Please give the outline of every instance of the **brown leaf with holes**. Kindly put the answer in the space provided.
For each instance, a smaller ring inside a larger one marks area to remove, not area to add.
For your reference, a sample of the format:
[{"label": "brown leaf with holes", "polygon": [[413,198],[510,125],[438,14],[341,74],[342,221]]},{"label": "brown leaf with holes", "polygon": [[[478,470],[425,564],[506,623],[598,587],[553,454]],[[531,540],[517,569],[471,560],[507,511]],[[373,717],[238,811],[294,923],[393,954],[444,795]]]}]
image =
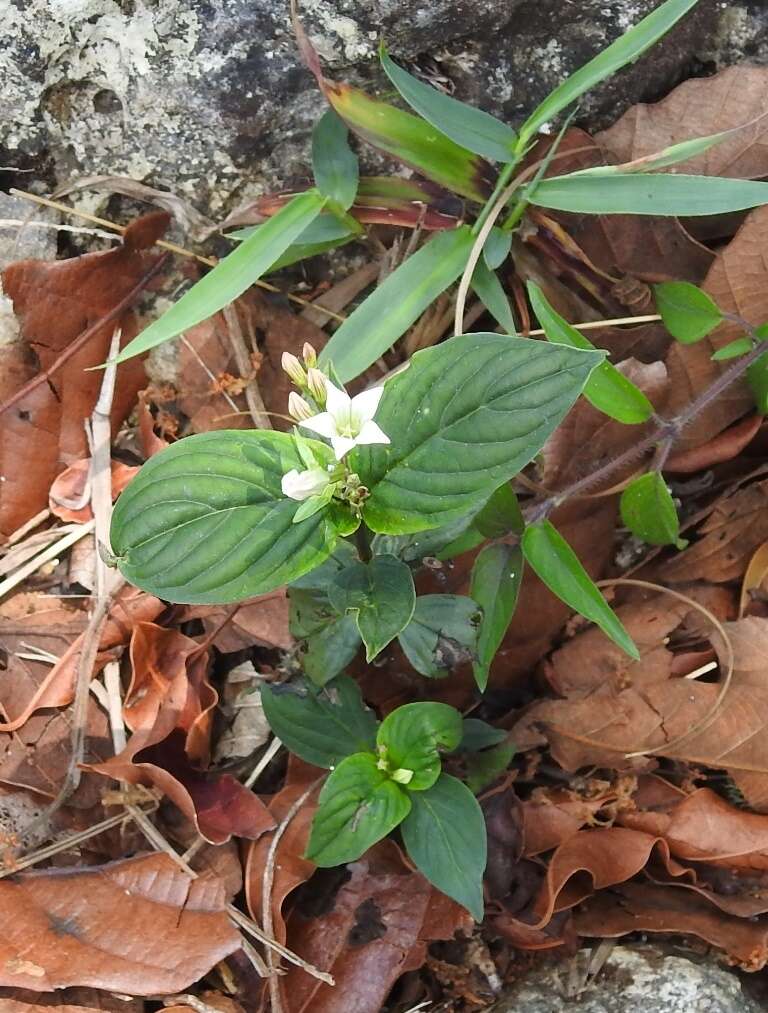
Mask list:
[{"label": "brown leaf with holes", "polygon": [[[0,403],[6,400],[40,371],[52,367],[57,358],[88,328],[98,323],[134,289],[156,260],[155,255],[143,251],[167,228],[168,215],[161,211],[140,219],[126,231],[123,245],[111,250],[55,262],[23,261],[8,266],[2,274],[2,283],[21,325],[21,341],[4,349],[0,363]],[[102,371],[85,371],[105,361],[116,322],[97,329],[93,336],[44,382],[0,415],[0,471],[5,477],[0,515],[0,535],[8,535],[47,506],[49,485],[61,470],[89,453],[83,423],[92,413],[102,381]],[[111,416],[114,428],[128,415],[145,378],[141,359],[132,359],[118,371]],[[123,346],[136,334],[135,320],[129,312],[122,316]]]},{"label": "brown leaf with holes", "polygon": [[662,562],[656,570],[657,578],[663,582],[677,583],[700,580],[715,583],[724,583],[741,579],[756,549],[768,539],[768,480],[751,484],[717,500],[710,515],[697,531],[698,538],[683,551]]},{"label": "brown leaf with holes", "polygon": [[134,629],[131,642],[133,677],[126,696],[124,714],[126,723],[134,732],[124,750],[104,762],[88,765],[86,769],[133,784],[156,787],[172,801],[210,843],[223,844],[233,836],[255,839],[274,825],[274,820],[258,797],[230,774],[207,772],[212,715],[219,696],[207,681],[208,651],[201,651],[197,643],[174,629],[166,629],[150,623],[139,623]]},{"label": "brown leaf with holes", "polygon": [[765,115],[765,98],[768,87],[768,68],[742,64],[725,69],[709,78],[696,78],[685,81],[658,103],[634,105],[611,127],[595,136],[596,141],[623,162],[645,157],[676,143],[744,126],[702,154],[671,167],[669,171],[744,179],[758,179],[768,176],[768,119]]},{"label": "brown leaf with holes", "polygon": [[0,881],[0,906],[4,914],[0,937],[0,983],[41,992],[72,986],[87,986],[141,996],[179,991],[194,983],[239,946],[239,936],[226,915],[224,883],[206,873],[193,880],[166,854],[153,854],[86,869],[25,873]]},{"label": "brown leaf with holes", "polygon": [[729,916],[718,910],[705,900],[689,891],[671,889],[646,883],[625,883],[590,899],[574,915],[574,926],[581,935],[602,938],[613,938],[631,933],[644,932],[695,936],[723,950],[745,970],[758,971],[768,962],[768,927],[767,923]]},{"label": "brown leaf with holes", "polygon": [[295,909],[288,920],[288,945],[306,960],[334,975],[335,987],[323,984],[291,964],[279,982],[285,1013],[347,1013],[351,1010],[379,1010],[397,978],[406,971],[420,967],[425,959],[429,942],[439,939],[451,939],[456,931],[469,932],[472,924],[470,915],[455,903],[433,889],[425,879],[406,865],[399,848],[393,841],[385,840],[374,846],[359,860],[349,865],[350,878],[342,884],[323,914]]}]

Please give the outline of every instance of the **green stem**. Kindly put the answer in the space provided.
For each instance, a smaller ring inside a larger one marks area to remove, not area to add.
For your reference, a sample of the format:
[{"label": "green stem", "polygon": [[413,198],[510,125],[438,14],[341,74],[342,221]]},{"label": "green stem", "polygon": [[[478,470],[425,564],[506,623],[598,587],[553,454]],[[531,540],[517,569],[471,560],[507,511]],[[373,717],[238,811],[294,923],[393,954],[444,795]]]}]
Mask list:
[{"label": "green stem", "polygon": [[519,142],[513,153],[513,160],[507,163],[498,178],[496,185],[491,195],[486,202],[472,227],[471,231],[473,235],[477,235],[485,222],[491,210],[494,206],[500,195],[508,184],[522,156],[522,149],[518,152]]}]

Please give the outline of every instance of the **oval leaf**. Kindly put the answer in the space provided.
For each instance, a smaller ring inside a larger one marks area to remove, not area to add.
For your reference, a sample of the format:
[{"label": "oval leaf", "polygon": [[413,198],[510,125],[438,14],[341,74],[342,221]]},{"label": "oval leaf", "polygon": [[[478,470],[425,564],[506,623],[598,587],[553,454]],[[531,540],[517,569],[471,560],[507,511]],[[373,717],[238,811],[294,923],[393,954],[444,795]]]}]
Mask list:
[{"label": "oval leaf", "polygon": [[432,787],[441,771],[440,749],[450,752],[456,749],[461,741],[463,733],[462,715],[454,708],[441,703],[418,702],[402,706],[390,713],[380,725],[377,736],[377,744],[383,759],[387,762],[390,772],[411,776],[397,779],[411,791],[420,791]]},{"label": "oval leaf", "polygon": [[377,556],[369,563],[356,562],[337,575],[334,582],[329,588],[329,598],[333,606],[341,612],[354,611],[358,630],[366,646],[366,655],[369,662],[407,626],[411,619],[415,608],[416,596],[413,578],[409,567],[392,555],[383,554]]},{"label": "oval leaf", "polygon": [[477,642],[477,661],[472,665],[477,684],[481,691],[486,688],[491,663],[503,639],[516,608],[523,568],[522,552],[519,546],[513,547],[502,543],[488,545],[478,555],[473,566],[470,587],[470,597],[484,610]]},{"label": "oval leaf", "polygon": [[664,479],[658,472],[650,472],[634,480],[622,493],[620,503],[620,512],[623,523],[633,534],[650,544],[656,545],[677,544],[679,540],[679,522],[675,505]]},{"label": "oval leaf", "polygon": [[[122,573],[131,583],[165,600],[188,603],[226,603],[252,597],[291,581],[322,563],[333,550],[339,534],[349,533],[356,525],[350,514],[332,504],[297,525],[292,521],[299,504],[282,496],[280,479],[290,469],[305,469],[290,435],[267,431],[218,431],[187,437],[151,458],[117,501],[112,521],[111,543]],[[331,450],[319,442],[309,441],[317,459],[330,464]]]},{"label": "oval leaf", "polygon": [[515,131],[506,124],[482,110],[463,103],[424,83],[393,62],[382,44],[380,51],[380,57],[383,68],[400,94],[410,106],[426,120],[457,143],[474,152],[496,161],[506,162],[511,161],[517,138]]},{"label": "oval leaf", "polygon": [[569,545],[549,521],[545,520],[527,526],[522,537],[522,549],[526,560],[545,585],[572,609],[598,625],[600,629],[632,658],[639,661],[639,652],[618,618],[609,606]]},{"label": "oval leaf", "polygon": [[342,209],[346,211],[353,203],[357,191],[359,175],[358,160],[348,143],[348,130],[342,119],[330,108],[320,119],[313,130],[312,141],[312,161],[315,183],[320,193],[331,200]]},{"label": "oval leaf", "polygon": [[477,922],[482,920],[484,911],[482,879],[487,859],[487,840],[485,822],[479,804],[469,789],[460,781],[446,774],[442,774],[428,791],[415,793],[411,796],[412,808],[402,825],[402,836],[409,856],[427,879],[442,892],[467,908]]},{"label": "oval leaf", "polygon": [[481,618],[481,613],[476,603],[468,597],[453,595],[437,594],[417,597],[416,606],[412,620],[399,637],[400,646],[415,669],[423,675],[434,678],[447,676],[454,667],[464,662],[474,660],[478,629]]},{"label": "oval leaf", "polygon": [[358,306],[333,335],[320,354],[320,364],[326,366],[331,362],[342,384],[350,381],[374,362],[408,329],[437,296],[457,279],[465,267],[474,239],[469,227],[463,226],[435,236],[391,274],[381,285]]},{"label": "oval leaf", "polygon": [[308,763],[325,768],[333,768],[344,758],[355,753],[374,750],[376,742],[377,721],[373,712],[364,705],[359,687],[350,677],[344,675],[337,678],[320,690],[302,681],[281,685],[262,684],[261,699],[265,714],[273,732],[290,751]]},{"label": "oval leaf", "polygon": [[239,297],[272,266],[320,213],[326,200],[315,191],[308,191],[295,197],[199,281],[161,317],[146,328],[121,351],[116,361],[121,362],[154,347],[205,320]]},{"label": "oval leaf", "polygon": [[358,753],[345,758],[330,774],[319,795],[319,807],[315,815],[305,857],[322,867],[330,867],[357,860],[366,850],[393,830],[409,813],[411,806],[410,798],[403,789],[378,767],[376,757],[369,753]]},{"label": "oval leaf", "polygon": [[657,309],[669,333],[680,342],[686,344],[697,342],[708,334],[722,322],[722,313],[709,295],[694,285],[687,282],[668,282],[653,286]]},{"label": "oval leaf", "polygon": [[598,214],[627,214],[681,216],[712,215],[749,209],[768,203],[768,182],[676,174],[630,174],[596,178],[574,174],[545,180],[524,188],[526,199],[536,205],[563,211]]},{"label": "oval leaf", "polygon": [[354,468],[372,493],[364,506],[364,518],[374,532],[400,534],[437,527],[459,517],[527,464],[538,452],[575,401],[592,371],[604,358],[604,354],[492,333],[477,333],[455,337],[434,348],[415,353],[407,369],[387,382],[375,419],[391,440],[391,446],[359,449],[353,454]]},{"label": "oval leaf", "polygon": [[[589,378],[583,392],[586,399],[601,412],[625,424],[637,424],[648,420],[654,414],[654,407],[642,391],[609,362],[604,361],[594,371]],[[594,345],[560,316],[548,302],[539,286],[535,282],[529,281],[527,287],[532,307],[548,340],[554,343],[585,349],[594,349]]]}]

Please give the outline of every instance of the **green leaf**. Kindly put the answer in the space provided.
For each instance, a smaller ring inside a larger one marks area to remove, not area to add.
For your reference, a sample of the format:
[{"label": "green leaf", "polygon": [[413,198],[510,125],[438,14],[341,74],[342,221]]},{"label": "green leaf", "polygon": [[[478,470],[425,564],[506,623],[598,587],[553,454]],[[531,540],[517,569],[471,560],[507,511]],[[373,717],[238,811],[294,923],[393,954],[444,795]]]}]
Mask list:
[{"label": "green leaf", "polygon": [[517,137],[513,129],[490,114],[461,102],[427,85],[393,62],[382,43],[380,50],[380,57],[383,68],[400,94],[410,106],[426,120],[457,143],[468,149],[489,159],[506,163],[511,160]]},{"label": "green leaf", "polygon": [[162,316],[146,328],[121,351],[116,361],[121,362],[156,346],[205,320],[235,300],[266,272],[322,211],[327,200],[314,190],[296,196],[259,229],[257,233],[244,241],[187,292]]},{"label": "green leaf", "polygon": [[408,815],[411,807],[410,797],[383,771],[378,768],[376,757],[369,753],[359,753],[347,757],[332,771],[319,794],[319,807],[313,821],[306,857],[320,867],[329,867],[355,861],[370,847],[389,833]]},{"label": "green leaf", "polygon": [[503,742],[494,748],[470,755],[467,759],[467,786],[474,794],[478,794],[495,781],[507,768],[516,751],[512,742]]},{"label": "green leaf", "polygon": [[693,343],[703,338],[722,322],[722,313],[712,299],[701,289],[687,282],[667,282],[653,286],[658,311],[669,333],[683,344]]},{"label": "green leaf", "polygon": [[471,286],[483,304],[502,328],[510,335],[516,334],[516,326],[507,296],[495,272],[489,269],[482,258],[476,265],[471,282]]},{"label": "green leaf", "polygon": [[562,211],[597,214],[628,214],[678,216],[706,216],[753,208],[768,203],[768,182],[676,174],[629,174],[598,178],[574,174],[546,179],[523,188],[525,198],[533,204]]},{"label": "green leaf", "polygon": [[303,680],[281,685],[261,684],[261,699],[265,714],[273,732],[290,751],[310,764],[331,769],[349,754],[374,750],[376,742],[377,721],[373,712],[364,705],[358,685],[350,677],[341,675],[320,690]]},{"label": "green leaf", "polygon": [[711,361],[726,361],[746,354],[752,350],[753,345],[751,339],[747,337],[742,337],[730,342],[713,353],[711,357]]},{"label": "green leaf", "polygon": [[598,625],[600,629],[632,658],[639,661],[639,652],[621,623],[587,573],[569,545],[548,520],[527,525],[522,537],[522,548],[525,559],[545,585],[572,609]]},{"label": "green leaf", "polygon": [[373,97],[358,89],[342,83],[335,83],[324,90],[330,104],[353,131],[365,141],[415,169],[423,175],[453,192],[482,203],[490,196],[495,180],[493,167],[476,154],[458,144],[426,120]]},{"label": "green leaf", "polygon": [[469,227],[463,226],[436,235],[392,273],[384,282],[355,309],[333,335],[319,356],[321,366],[332,361],[340,380],[345,384],[369,367],[407,330],[440,293],[457,279],[465,267],[474,239]]},{"label": "green leaf", "polygon": [[[287,471],[304,467],[291,436],[271,431],[218,431],[187,437],[151,458],[118,499],[112,519],[111,544],[122,573],[132,584],[168,601],[191,603],[227,603],[262,594],[298,577],[322,563],[334,549],[339,535],[349,534],[358,525],[346,508],[333,504],[298,524],[292,524],[298,503],[281,495],[281,478]],[[332,461],[330,449],[318,441],[311,441],[314,455],[326,464]]]},{"label": "green leaf", "polygon": [[565,108],[594,86],[640,56],[668,31],[684,15],[695,6],[697,0],[668,0],[568,78],[546,97],[528,118],[520,131],[521,137],[526,141],[534,135],[544,123],[552,119]]},{"label": "green leaf", "polygon": [[422,791],[431,787],[437,779],[441,770],[440,749],[450,752],[456,749],[461,741],[463,729],[461,714],[454,708],[441,703],[418,702],[401,706],[389,714],[379,727],[377,735],[377,746],[392,775],[410,791]]},{"label": "green leaf", "polygon": [[463,723],[463,733],[459,749],[468,752],[477,752],[499,744],[507,739],[508,733],[502,729],[496,728],[484,721],[474,718],[464,718]]},{"label": "green leaf", "polygon": [[[289,597],[292,602],[296,590],[311,590],[320,592],[325,596],[328,584],[345,567],[358,557],[352,544],[347,541],[339,541],[331,554],[320,566],[291,582],[289,592]],[[295,636],[302,636],[307,634],[297,632],[291,629]]]},{"label": "green leaf", "polygon": [[312,157],[313,171],[316,187],[323,196],[330,199],[345,211],[352,205],[357,191],[359,175],[358,160],[348,143],[348,130],[343,121],[332,109],[328,109],[315,126],[312,137]]},{"label": "green leaf", "polygon": [[485,822],[479,805],[470,790],[460,780],[443,773],[429,790],[412,794],[412,809],[402,824],[402,836],[408,854],[418,868],[433,885],[466,908],[478,922],[482,920],[484,911],[482,879],[487,859],[487,840]]},{"label": "green leaf", "polygon": [[303,670],[317,686],[323,686],[340,673],[355,657],[360,646],[360,634],[353,616],[342,616],[330,622],[323,628],[307,637],[302,645],[301,662]]},{"label": "green leaf", "polygon": [[655,171],[696,157],[743,129],[742,125],[734,128],[714,134],[690,139],[668,146],[661,150],[632,160],[626,163],[610,165],[600,165],[577,171],[572,175],[581,175],[595,177],[605,177],[623,173]]},{"label": "green leaf", "polygon": [[475,517],[474,525],[485,539],[493,539],[501,537],[511,532],[522,533],[525,523],[517,498],[509,483],[504,483],[495,490]]},{"label": "green leaf", "polygon": [[477,645],[477,660],[473,665],[473,671],[478,686],[482,692],[487,685],[491,663],[503,639],[516,608],[523,569],[523,560],[521,548],[498,543],[486,546],[477,557],[473,566],[470,587],[470,597],[483,609],[483,617],[480,627]]},{"label": "green leaf", "polygon": [[[763,415],[768,414],[768,352],[748,367],[746,376],[749,387],[754,399],[757,411]],[[768,325],[764,326],[768,331]]]},{"label": "green leaf", "polygon": [[675,505],[668,488],[661,474],[654,471],[641,476],[631,482],[622,493],[620,503],[620,511],[623,524],[635,535],[647,543],[654,545],[679,544],[679,522]]},{"label": "green leaf", "polygon": [[463,596],[435,594],[417,597],[413,618],[399,637],[401,647],[414,668],[423,675],[435,678],[447,676],[459,663],[474,660],[479,624],[482,617],[477,605],[472,599]]},{"label": "green leaf", "polygon": [[[609,362],[605,360],[593,371],[584,389],[584,396],[599,411],[625,424],[636,424],[644,422],[654,414],[654,407],[642,391]],[[548,340],[554,343],[585,349],[594,349],[594,345],[559,315],[547,300],[539,286],[534,281],[528,281],[527,288],[532,307]]]},{"label": "green leaf", "polygon": [[508,257],[511,247],[512,233],[495,226],[490,231],[483,248],[483,258],[487,267],[493,271],[500,267]]},{"label": "green leaf", "polygon": [[377,555],[367,564],[357,561],[338,574],[328,592],[331,603],[339,612],[353,611],[355,621],[366,648],[366,657],[369,662],[407,626],[414,612],[416,596],[412,574],[409,567],[392,555]]},{"label": "green leaf", "polygon": [[573,404],[593,368],[603,360],[604,354],[492,333],[465,334],[414,354],[407,369],[387,382],[375,419],[391,440],[391,446],[357,448],[352,455],[353,467],[371,493],[364,506],[364,517],[370,528],[379,533],[401,534],[439,526],[461,516],[515,474],[533,458]]}]

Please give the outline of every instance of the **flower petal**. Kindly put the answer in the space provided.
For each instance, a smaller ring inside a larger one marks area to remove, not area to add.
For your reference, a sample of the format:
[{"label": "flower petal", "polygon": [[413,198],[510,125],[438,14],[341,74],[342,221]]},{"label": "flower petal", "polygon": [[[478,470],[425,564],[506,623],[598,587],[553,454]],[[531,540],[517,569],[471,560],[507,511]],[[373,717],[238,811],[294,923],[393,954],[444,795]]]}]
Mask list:
[{"label": "flower petal", "polygon": [[300,472],[294,469],[285,474],[281,481],[281,489],[284,495],[294,500],[303,501],[323,493],[329,485],[330,479],[327,473],[322,468],[313,468]]},{"label": "flower petal", "polygon": [[326,377],[325,381],[327,401],[326,404],[327,411],[336,419],[340,417],[346,420],[349,416],[350,406],[352,400],[346,391],[338,388]]},{"label": "flower petal", "polygon": [[329,439],[334,438],[338,433],[335,417],[327,411],[302,421],[298,424],[303,428],[307,428]]},{"label": "flower petal", "polygon": [[349,451],[353,449],[357,442],[355,438],[343,436],[332,436],[331,443],[337,460],[341,460]]},{"label": "flower petal", "polygon": [[351,408],[352,408],[353,417],[358,421],[360,429],[375,416],[377,410],[384,391],[383,386],[378,386],[362,392],[356,395],[352,400]]},{"label": "flower petal", "polygon": [[374,421],[369,420],[365,422],[355,440],[355,443],[360,445],[371,444],[390,444],[390,439]]}]

